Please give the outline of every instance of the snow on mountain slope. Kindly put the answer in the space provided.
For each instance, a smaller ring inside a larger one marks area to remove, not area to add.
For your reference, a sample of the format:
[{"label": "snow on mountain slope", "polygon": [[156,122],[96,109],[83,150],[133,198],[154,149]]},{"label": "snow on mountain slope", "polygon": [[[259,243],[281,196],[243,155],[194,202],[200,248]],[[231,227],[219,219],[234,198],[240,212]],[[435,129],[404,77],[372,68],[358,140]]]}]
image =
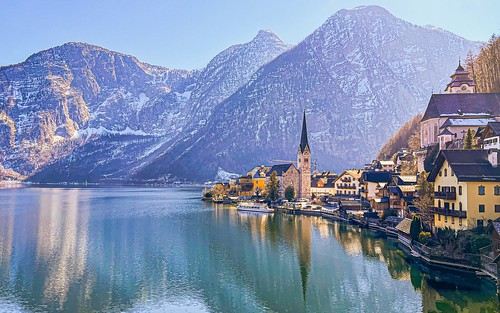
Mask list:
[{"label": "snow on mountain slope", "polygon": [[380,147],[405,121],[424,109],[433,90],[437,91],[445,85],[450,74],[456,67],[459,57],[464,57],[468,51],[478,49],[479,43],[469,41],[451,33],[414,25],[397,18],[381,7],[371,6],[350,10],[342,10],[336,13],[301,43],[281,55],[255,73],[245,85],[215,109],[210,120],[202,130],[180,143],[137,176],[145,178],[166,172],[179,177],[187,176],[193,167],[201,177],[213,177],[221,164],[227,171],[242,172],[256,164],[269,164],[272,159],[294,159],[300,135],[301,112],[306,107],[313,159],[317,158],[321,168],[339,170],[360,166],[373,158]]}]

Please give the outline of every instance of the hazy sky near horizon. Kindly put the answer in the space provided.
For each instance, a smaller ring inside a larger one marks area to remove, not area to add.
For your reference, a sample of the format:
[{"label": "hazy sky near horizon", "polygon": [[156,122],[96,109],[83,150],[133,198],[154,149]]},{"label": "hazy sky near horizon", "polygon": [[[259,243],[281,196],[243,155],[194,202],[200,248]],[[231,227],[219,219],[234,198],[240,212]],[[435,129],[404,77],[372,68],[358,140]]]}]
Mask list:
[{"label": "hazy sky near horizon", "polygon": [[307,0],[260,0],[246,1],[214,0],[210,1],[194,0],[102,1],[91,0],[81,1],[53,0],[0,0],[0,36],[2,43],[0,50],[0,66],[22,62],[30,55],[39,51],[71,41],[86,42],[138,57],[141,61],[173,68],[193,69],[205,66],[215,55],[231,45],[250,41],[260,29],[270,29],[284,41],[291,44],[299,43],[339,9],[349,9],[362,5],[380,5],[396,16],[418,25],[430,24],[450,31],[471,40],[487,41],[493,33],[500,33],[500,0],[453,1],[429,0],[410,1],[392,0]]}]

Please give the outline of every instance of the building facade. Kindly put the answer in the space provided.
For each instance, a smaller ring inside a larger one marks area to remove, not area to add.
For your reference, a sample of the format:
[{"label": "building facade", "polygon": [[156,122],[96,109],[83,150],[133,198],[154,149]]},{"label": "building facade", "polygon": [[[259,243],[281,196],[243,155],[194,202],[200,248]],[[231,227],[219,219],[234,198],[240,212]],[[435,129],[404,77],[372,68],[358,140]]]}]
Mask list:
[{"label": "building facade", "polygon": [[[469,76],[469,74],[460,64],[455,72],[451,77],[452,81],[448,84],[444,94],[433,94],[430,99],[426,110],[420,122],[420,132],[421,148],[416,152],[418,172],[424,171],[425,167],[424,161],[436,145],[438,150],[449,149],[460,149],[463,145],[463,138],[469,129],[475,132],[480,128],[484,128],[489,122],[500,121],[500,93],[475,93],[475,83]],[[427,172],[431,169],[427,167]]]},{"label": "building facade", "polygon": [[276,172],[279,181],[280,189],[280,194],[283,196],[286,188],[290,186],[294,188],[295,194],[298,195],[299,188],[300,184],[300,174],[296,167],[291,163],[286,164],[280,164],[272,166],[268,173],[268,177],[274,172]]},{"label": "building facade", "polygon": [[341,197],[345,197],[350,198],[355,197],[359,197],[361,193],[361,180],[363,171],[359,170],[346,170],[335,180],[335,184],[336,196]]},{"label": "building facade", "polygon": [[498,162],[498,150],[490,149],[489,151],[483,150],[444,150],[440,151],[433,168],[428,178],[429,182],[434,182],[435,199],[433,212],[435,227],[440,228],[450,227],[455,230],[470,229],[480,226],[485,226],[489,221],[493,221],[500,217],[500,168]]}]

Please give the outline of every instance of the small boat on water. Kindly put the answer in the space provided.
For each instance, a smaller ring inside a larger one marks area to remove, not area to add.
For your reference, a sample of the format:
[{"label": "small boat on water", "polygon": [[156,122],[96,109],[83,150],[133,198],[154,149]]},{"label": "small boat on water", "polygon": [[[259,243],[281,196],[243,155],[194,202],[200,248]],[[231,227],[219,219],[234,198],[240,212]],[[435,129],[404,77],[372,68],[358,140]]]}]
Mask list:
[{"label": "small boat on water", "polygon": [[238,204],[237,210],[240,211],[252,212],[269,213],[274,213],[274,210],[269,208],[264,204],[256,203],[244,202],[242,202]]}]

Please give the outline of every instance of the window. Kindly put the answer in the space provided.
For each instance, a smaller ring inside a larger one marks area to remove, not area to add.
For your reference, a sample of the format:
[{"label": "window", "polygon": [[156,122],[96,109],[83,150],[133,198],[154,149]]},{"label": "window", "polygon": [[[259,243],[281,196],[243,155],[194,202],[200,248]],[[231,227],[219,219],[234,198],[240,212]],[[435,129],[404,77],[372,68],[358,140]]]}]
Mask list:
[{"label": "window", "polygon": [[447,177],[447,169],[444,169],[444,176]]},{"label": "window", "polygon": [[500,186],[494,186],[494,195],[498,196],[499,194],[500,196]]},{"label": "window", "polygon": [[438,200],[438,208],[441,208],[441,202],[442,201]]},{"label": "window", "polygon": [[439,174],[440,178],[442,175],[442,171],[440,171]]},{"label": "window", "polygon": [[454,173],[452,169],[450,170],[451,174],[452,178],[454,175]]},{"label": "window", "polygon": [[455,203],[452,203],[452,209],[454,212],[455,208]]},{"label": "window", "polygon": [[447,223],[447,215],[445,215],[444,218],[444,222]]},{"label": "window", "polygon": [[459,210],[462,211],[462,202],[459,202]]},{"label": "window", "polygon": [[459,218],[459,225],[462,226],[462,218]]},{"label": "window", "polygon": [[485,195],[485,186],[478,186],[478,195]]},{"label": "window", "polygon": [[500,213],[500,205],[495,205],[495,213]]},{"label": "window", "polygon": [[438,192],[441,192],[441,186],[438,186]]},{"label": "window", "polygon": [[441,215],[440,214],[436,215],[438,216],[438,221],[441,221]]},{"label": "window", "polygon": [[459,186],[459,195],[462,195],[462,186]]},{"label": "window", "polygon": [[451,218],[451,222],[453,225],[455,221],[453,215]]},{"label": "window", "polygon": [[483,204],[479,204],[479,211],[480,213],[484,213],[485,211],[485,205]]},{"label": "window", "polygon": [[482,228],[484,225],[484,221],[482,220],[477,220],[477,226],[478,228]]}]

